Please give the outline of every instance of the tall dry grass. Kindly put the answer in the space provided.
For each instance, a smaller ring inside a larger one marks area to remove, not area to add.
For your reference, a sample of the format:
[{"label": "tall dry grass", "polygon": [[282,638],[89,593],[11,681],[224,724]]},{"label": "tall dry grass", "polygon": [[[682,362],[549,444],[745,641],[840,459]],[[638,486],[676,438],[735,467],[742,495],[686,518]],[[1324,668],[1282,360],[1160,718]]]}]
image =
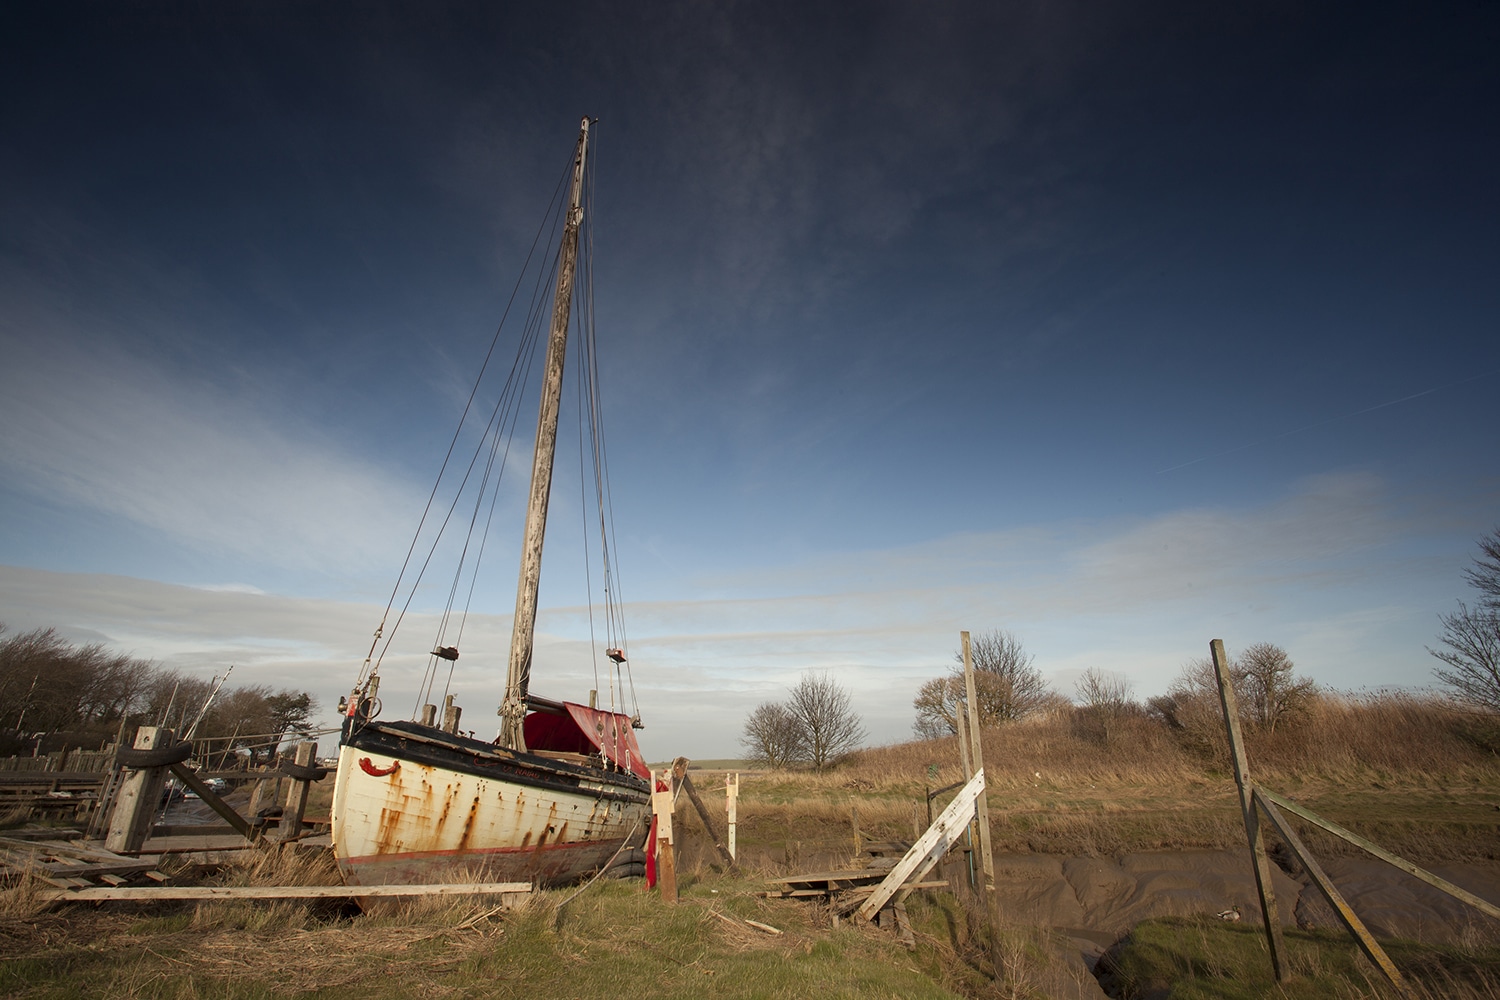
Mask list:
[{"label": "tall dry grass", "polygon": [[[1084,711],[1066,706],[1016,723],[984,730],[982,739],[995,850],[1071,854],[1109,854],[1137,850],[1239,847],[1244,837],[1221,716],[1181,711],[1172,723],[1137,707],[1112,723],[1107,737]],[[1252,777],[1299,796],[1334,819],[1400,852],[1407,849],[1430,860],[1460,860],[1494,856],[1499,848],[1492,790],[1500,785],[1494,723],[1438,698],[1382,693],[1370,695],[1320,694],[1298,715],[1269,732],[1243,727]],[[861,750],[825,772],[772,772],[753,779],[741,791],[740,838],[757,861],[779,870],[849,860],[856,830],[875,839],[911,839],[927,825],[926,792],[962,779],[958,741],[952,737]],[[1349,851],[1339,842],[1326,847],[1341,854]]]},{"label": "tall dry grass", "polygon": [[[1383,692],[1365,695],[1321,694],[1310,701],[1307,711],[1268,733],[1249,725],[1242,728],[1251,769],[1257,775],[1338,778],[1357,773],[1383,772],[1412,778],[1500,776],[1500,721],[1473,713],[1441,698]],[[1176,727],[1138,710],[1116,723],[1106,740],[1083,721],[1081,710],[1067,707],[983,732],[984,763],[991,788],[1033,786],[1039,773],[1054,785],[1114,783],[1180,783],[1229,769],[1228,743],[1220,715],[1193,717]],[[942,777],[957,774],[959,753],[956,737],[866,749],[850,755],[821,780],[826,784],[863,780],[878,788],[925,781],[933,766]]]}]

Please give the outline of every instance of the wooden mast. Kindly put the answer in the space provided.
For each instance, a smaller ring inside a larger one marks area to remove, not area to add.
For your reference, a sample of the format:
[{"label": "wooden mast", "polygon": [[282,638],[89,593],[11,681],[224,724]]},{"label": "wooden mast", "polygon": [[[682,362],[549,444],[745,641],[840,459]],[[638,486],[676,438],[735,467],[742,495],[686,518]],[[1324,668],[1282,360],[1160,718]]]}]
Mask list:
[{"label": "wooden mast", "polygon": [[536,436],[529,499],[517,592],[505,698],[498,710],[502,720],[499,743],[513,749],[525,750],[523,723],[527,703],[542,553],[552,474],[580,223],[582,218],[581,197],[590,121],[586,115],[581,122],[574,167],[568,214],[560,248],[560,262],[553,307]]}]

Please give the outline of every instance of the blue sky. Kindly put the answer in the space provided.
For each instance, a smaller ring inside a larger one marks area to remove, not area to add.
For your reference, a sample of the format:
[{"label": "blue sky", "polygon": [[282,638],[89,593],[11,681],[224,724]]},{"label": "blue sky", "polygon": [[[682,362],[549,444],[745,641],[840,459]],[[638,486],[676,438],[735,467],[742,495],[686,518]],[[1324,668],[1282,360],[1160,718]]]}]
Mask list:
[{"label": "blue sky", "polygon": [[[235,681],[306,687],[329,709],[357,671],[475,372],[584,113],[596,117],[596,297],[621,577],[648,755],[733,756],[745,712],[819,668],[852,688],[876,743],[905,737],[916,687],[948,664],[960,629],[1012,628],[1061,692],[1091,665],[1126,674],[1141,696],[1157,693],[1212,639],[1283,644],[1303,672],[1336,689],[1429,684],[1436,615],[1453,607],[1476,539],[1500,523],[1500,300],[1495,117],[1500,10],[1308,5],[867,4],[663,4],[650,6],[436,5],[46,6],[13,18],[0,65],[0,619],[13,629],[49,625],[208,676],[235,662]],[[571,699],[592,685],[572,496],[561,472],[543,584],[536,690]],[[512,491],[456,679],[467,721],[486,731],[503,675],[520,519]],[[385,675],[393,706],[406,700],[398,667],[417,662],[431,629],[420,615]]]}]

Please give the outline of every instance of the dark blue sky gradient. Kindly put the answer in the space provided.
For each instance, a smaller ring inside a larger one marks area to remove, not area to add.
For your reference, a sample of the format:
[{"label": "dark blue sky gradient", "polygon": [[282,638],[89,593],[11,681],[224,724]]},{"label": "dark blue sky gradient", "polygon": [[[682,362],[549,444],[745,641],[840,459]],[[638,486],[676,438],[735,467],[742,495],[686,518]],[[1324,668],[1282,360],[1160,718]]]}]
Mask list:
[{"label": "dark blue sky gradient", "polygon": [[[1500,521],[1494,440],[1500,426],[1500,6],[1254,4],[36,5],[12,12],[0,46],[0,347],[13,359],[0,441],[0,564],[188,585],[233,581],[292,597],[374,600],[383,597],[407,538],[360,551],[285,542],[277,528],[243,524],[242,545],[174,528],[183,511],[90,474],[89,427],[45,422],[18,399],[39,381],[98,366],[84,423],[179,395],[203,416],[368,472],[369,524],[411,524],[584,112],[599,117],[596,287],[618,520],[640,601],[691,602],[701,597],[783,597],[834,586],[810,566],[962,538],[1038,533],[1054,540],[1050,567],[1087,563],[1093,546],[1202,510],[1248,517],[1318,494],[1333,476],[1384,526],[1328,557],[1376,591],[1330,585],[1317,600],[1270,588],[1221,608],[1274,608],[1230,641],[1291,641],[1318,616],[1401,606],[1404,664],[1386,666],[1382,682],[1424,683],[1434,615],[1463,592],[1459,574],[1476,538]],[[232,444],[161,438],[183,474],[208,490]],[[1086,608],[1054,609],[1094,638],[1056,646],[1058,678],[1118,640]],[[987,596],[964,623],[1049,633],[1036,615]],[[951,643],[949,619],[912,617],[939,668]],[[1213,596],[1195,606],[1204,635],[1215,629]],[[1163,639],[1117,668],[1136,666],[1176,645]],[[1300,582],[1333,573],[1328,564],[1289,571]],[[1138,669],[1149,688],[1178,665]],[[508,592],[513,570],[497,570],[496,595]],[[808,662],[877,664],[878,655]]]}]

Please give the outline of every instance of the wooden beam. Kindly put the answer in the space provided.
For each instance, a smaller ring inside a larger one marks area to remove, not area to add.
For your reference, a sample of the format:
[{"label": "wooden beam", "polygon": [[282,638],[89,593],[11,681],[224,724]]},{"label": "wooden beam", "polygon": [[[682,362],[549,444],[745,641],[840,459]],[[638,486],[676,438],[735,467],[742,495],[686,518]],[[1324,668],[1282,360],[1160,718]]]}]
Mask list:
[{"label": "wooden beam", "polygon": [[1291,976],[1279,914],[1276,905],[1271,869],[1253,800],[1254,787],[1248,775],[1248,764],[1239,729],[1236,698],[1223,641],[1215,638],[1209,645],[1219,691],[1220,702],[1231,752],[1233,770],[1242,809],[1242,817],[1252,855],[1253,867],[1274,974],[1278,982],[1285,982]]},{"label": "wooden beam", "polygon": [[[969,739],[972,745],[972,764],[976,773],[983,770],[984,763],[982,753],[981,726],[975,676],[972,662],[970,634],[963,630],[960,634],[964,662]],[[986,883],[993,884],[995,876],[991,838],[987,809],[987,795],[981,794],[977,801],[976,815],[979,831],[981,859]],[[995,915],[998,924],[998,910]]]},{"label": "wooden beam", "polygon": [[[302,817],[305,810],[311,784],[305,779],[294,778],[290,784],[275,838],[282,843],[295,840],[302,835]],[[295,752],[294,763],[300,767],[312,767],[316,762],[317,742],[300,742]],[[455,714],[455,728],[447,731],[456,732],[456,718]]]},{"label": "wooden beam", "polygon": [[195,773],[182,764],[173,764],[171,768],[172,773],[188,787],[198,795],[200,799],[228,822],[233,831],[248,840],[254,839],[251,825],[221,798]]},{"label": "wooden beam", "polygon": [[[167,768],[159,766],[128,770],[118,792],[105,843],[107,849],[115,852],[132,853],[139,852],[144,843],[159,805]],[[142,725],[137,731],[133,749],[142,750],[165,748],[173,744],[173,732],[169,729]]]},{"label": "wooden beam", "polygon": [[466,883],[407,885],[340,886],[168,886],[92,888],[40,892],[39,897],[47,901],[168,900],[246,899],[378,897],[404,896],[525,894],[532,891],[531,883],[512,882],[508,883]]},{"label": "wooden beam", "polygon": [[722,842],[704,805],[684,766],[680,778],[680,784],[690,799],[722,859],[732,868],[735,864],[735,859]]},{"label": "wooden beam", "polygon": [[1310,810],[1262,786],[1257,786],[1256,791],[1260,797],[1330,833],[1362,849],[1390,865],[1491,916],[1500,919],[1500,907],[1485,900],[1381,848],[1370,841],[1317,815]]},{"label": "wooden beam", "polygon": [[1354,938],[1359,947],[1397,989],[1405,991],[1403,978],[1391,960],[1374,938],[1300,839],[1295,830],[1281,814],[1277,806],[1256,789],[1254,796],[1255,803],[1263,810],[1287,845],[1297,857],[1333,909],[1336,916]]},{"label": "wooden beam", "polygon": [[654,791],[652,795],[652,805],[657,824],[657,834],[656,838],[658,883],[663,901],[676,904],[678,898],[677,893],[672,823],[674,800],[671,769],[662,769],[655,781],[667,785],[666,790]]},{"label": "wooden beam", "polygon": [[739,772],[734,772],[732,784],[729,775],[726,771],[725,779],[726,791],[726,803],[728,834],[728,851],[732,862],[737,858],[736,838],[737,834],[737,801],[739,789]]},{"label": "wooden beam", "polygon": [[891,898],[909,880],[920,880],[944,854],[966,827],[975,810],[975,803],[984,791],[984,772],[981,767],[922,836],[876,888],[858,911],[861,918],[868,921],[874,918]]}]

